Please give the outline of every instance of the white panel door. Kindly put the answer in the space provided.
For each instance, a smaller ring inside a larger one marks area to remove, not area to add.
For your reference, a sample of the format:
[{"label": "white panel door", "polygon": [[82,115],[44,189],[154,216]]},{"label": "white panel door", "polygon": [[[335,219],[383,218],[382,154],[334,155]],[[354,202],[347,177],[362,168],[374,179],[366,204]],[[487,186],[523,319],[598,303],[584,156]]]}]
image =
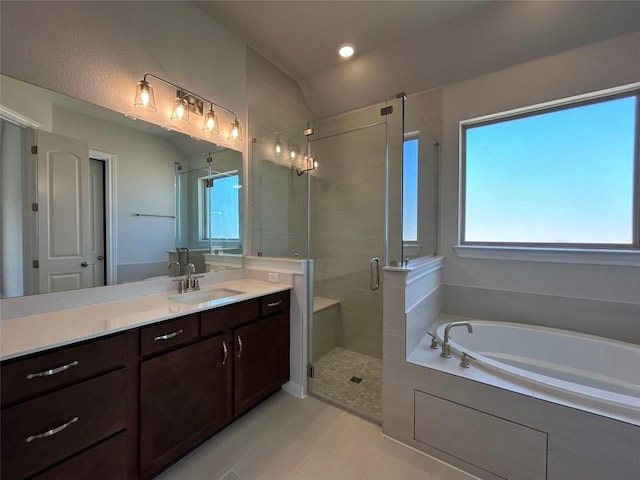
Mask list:
[{"label": "white panel door", "polygon": [[88,257],[91,239],[90,228],[90,193],[88,144],[83,141],[38,130],[37,135],[38,204],[39,256],[39,293],[47,293],[63,291],[93,286],[93,268],[89,263]]}]

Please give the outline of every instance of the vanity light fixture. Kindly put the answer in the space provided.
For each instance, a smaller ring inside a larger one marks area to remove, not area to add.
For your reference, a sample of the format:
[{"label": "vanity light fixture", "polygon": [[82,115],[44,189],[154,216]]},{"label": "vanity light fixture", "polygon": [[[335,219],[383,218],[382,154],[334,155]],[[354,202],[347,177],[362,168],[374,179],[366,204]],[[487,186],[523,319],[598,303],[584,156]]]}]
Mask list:
[{"label": "vanity light fixture", "polygon": [[133,107],[156,112],[155,98],[153,89],[150,83],[145,80],[142,80],[137,83],[136,95]]},{"label": "vanity light fixture", "polygon": [[298,156],[299,148],[296,144],[289,144],[288,150],[289,152],[289,156],[293,163],[294,162],[295,162]]},{"label": "vanity light fixture", "polygon": [[301,167],[296,169],[297,175],[300,176],[304,173],[310,171],[314,170],[318,167],[318,163],[315,157],[305,155],[301,161]]},{"label": "vanity light fixture", "polygon": [[202,130],[205,132],[219,133],[218,122],[217,115],[213,109],[213,105],[212,104],[210,110],[205,113],[205,117]]},{"label": "vanity light fixture", "polygon": [[242,139],[242,134],[240,124],[236,117],[231,123],[231,128],[227,139],[230,141],[236,141],[241,142],[243,138]]},{"label": "vanity light fixture", "polygon": [[[154,91],[152,86],[147,79],[149,77],[157,80],[176,89],[176,96],[173,103],[173,107],[171,116],[171,120],[189,122],[189,112],[199,115],[204,115],[204,120],[202,129],[204,132],[219,133],[219,125],[217,115],[213,108],[215,107],[226,112],[235,118],[231,121],[227,138],[228,140],[241,142],[243,140],[241,127],[236,114],[232,111],[218,104],[185,89],[173,83],[149,73],[146,73],[141,81],[137,82],[136,93],[134,103],[134,108],[152,111],[157,111]],[[204,113],[204,103],[210,103],[210,109]]]},{"label": "vanity light fixture", "polygon": [[[298,177],[307,172],[314,170],[318,167],[318,163],[316,157],[311,156],[311,145],[310,136],[314,134],[314,128],[308,125],[306,129],[304,130],[304,134],[307,138],[307,144],[306,153],[301,157],[300,164],[299,168],[292,166],[292,170],[294,167]],[[292,156],[292,160],[295,161],[295,160]]]},{"label": "vanity light fixture", "polygon": [[282,156],[284,152],[283,151],[282,141],[281,143],[280,138],[278,135],[274,143],[274,152],[276,156]]},{"label": "vanity light fixture", "polygon": [[184,121],[185,123],[189,123],[189,105],[182,92],[178,92],[178,94],[174,100],[172,112],[171,116],[171,120],[176,121]]}]

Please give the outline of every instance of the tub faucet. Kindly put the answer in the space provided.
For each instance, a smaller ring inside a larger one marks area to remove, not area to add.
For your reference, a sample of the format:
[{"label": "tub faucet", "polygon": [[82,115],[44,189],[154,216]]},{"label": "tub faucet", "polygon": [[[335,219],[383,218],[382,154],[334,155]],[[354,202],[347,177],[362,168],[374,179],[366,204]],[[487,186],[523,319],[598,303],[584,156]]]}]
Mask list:
[{"label": "tub faucet", "polygon": [[453,322],[448,324],[445,328],[444,336],[442,346],[442,351],[440,356],[444,358],[451,358],[451,355],[449,339],[449,333],[451,328],[459,326],[466,326],[469,333],[473,333],[472,325],[468,322]]}]

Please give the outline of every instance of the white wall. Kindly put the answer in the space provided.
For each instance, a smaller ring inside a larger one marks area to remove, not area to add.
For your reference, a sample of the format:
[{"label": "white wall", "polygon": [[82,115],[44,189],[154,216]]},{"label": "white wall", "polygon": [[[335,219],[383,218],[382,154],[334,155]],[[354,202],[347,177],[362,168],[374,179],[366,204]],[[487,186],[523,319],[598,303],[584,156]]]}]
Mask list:
[{"label": "white wall", "polygon": [[[459,121],[467,119],[634,82],[640,78],[640,33],[635,33],[510,68],[445,87],[443,91],[443,109],[444,127],[442,149],[442,172],[441,249],[446,258],[444,272],[445,296],[444,311],[452,313],[484,313],[494,309],[516,313],[522,307],[523,297],[504,297],[499,305],[487,305],[492,291],[515,292],[565,298],[573,298],[607,302],[607,310],[621,308],[617,322],[618,333],[608,332],[611,336],[627,338],[626,334],[635,331],[635,341],[639,341],[640,303],[640,267],[529,262],[520,261],[464,259],[458,257],[452,248],[458,242],[458,229]],[[473,293],[473,299],[464,298],[451,292]],[[548,321],[562,321],[551,312]],[[460,290],[454,287],[469,287],[483,291]],[[571,326],[580,329],[580,325],[576,323]]]},{"label": "white wall", "polygon": [[[246,126],[246,65],[245,44],[203,13],[199,8],[190,2],[129,1],[125,2],[53,2],[41,1],[25,2],[3,1],[1,5],[1,43],[0,70],[3,74],[121,112],[128,113],[158,124],[162,124],[202,138],[201,120],[179,128],[169,120],[170,102],[175,96],[175,89],[150,80],[154,87],[158,111],[154,114],[133,109],[136,82],[146,73],[153,73],[234,111]],[[226,130],[222,128],[214,141],[227,145]],[[223,126],[232,119],[219,110],[219,119]]]},{"label": "white wall", "polygon": [[0,105],[40,125],[40,128],[51,132],[52,124],[52,93],[46,90],[32,87],[14,79],[0,74]]},{"label": "white wall", "polygon": [[3,119],[0,122],[0,263],[0,298],[22,295],[24,291],[23,282],[23,217],[23,168],[22,164],[23,150],[23,129]]},{"label": "white wall", "polygon": [[174,162],[185,162],[185,157],[171,143],[168,139],[54,106],[53,111],[53,133],[87,140],[90,149],[115,155],[117,200],[115,223],[117,227],[117,265],[159,262],[163,264],[162,274],[168,259],[167,251],[175,247],[175,234],[174,221],[165,218],[145,217],[134,217],[133,213],[175,216]]}]

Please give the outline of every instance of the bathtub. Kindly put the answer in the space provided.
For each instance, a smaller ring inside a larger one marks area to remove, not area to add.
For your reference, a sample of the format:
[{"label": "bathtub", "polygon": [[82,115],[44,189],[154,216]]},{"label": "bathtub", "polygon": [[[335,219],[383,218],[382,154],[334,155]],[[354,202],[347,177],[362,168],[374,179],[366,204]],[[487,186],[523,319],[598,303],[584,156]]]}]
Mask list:
[{"label": "bathtub", "polygon": [[[468,333],[464,326],[455,327],[450,330],[451,351],[460,355],[463,351],[475,358],[471,363],[471,368],[480,367],[523,384],[586,406],[590,410],[595,405],[606,405],[608,410],[619,414],[626,418],[640,419],[640,346],[579,333],[545,327],[512,323],[473,320],[469,322],[473,327],[473,333]],[[437,328],[437,338],[442,342],[446,323]]]}]

